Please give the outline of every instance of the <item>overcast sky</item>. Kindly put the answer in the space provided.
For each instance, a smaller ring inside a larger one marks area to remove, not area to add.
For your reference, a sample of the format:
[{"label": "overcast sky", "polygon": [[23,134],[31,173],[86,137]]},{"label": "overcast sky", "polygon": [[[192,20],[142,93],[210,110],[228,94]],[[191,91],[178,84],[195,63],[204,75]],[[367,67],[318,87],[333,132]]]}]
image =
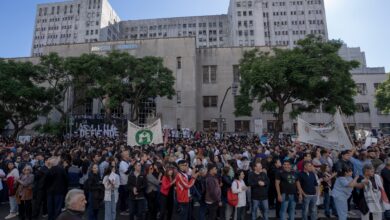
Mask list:
[{"label": "overcast sky", "polygon": [[[386,67],[386,71],[390,72],[390,0],[325,0],[328,31],[330,39],[341,39],[351,47],[360,47],[366,54],[367,63],[369,67]],[[35,12],[37,3],[58,2],[60,0],[0,0],[0,22],[2,29],[0,36],[0,57],[11,57],[30,56]],[[229,0],[109,0],[114,9],[116,10],[122,20],[171,17],[222,14],[226,14],[229,2]]]}]

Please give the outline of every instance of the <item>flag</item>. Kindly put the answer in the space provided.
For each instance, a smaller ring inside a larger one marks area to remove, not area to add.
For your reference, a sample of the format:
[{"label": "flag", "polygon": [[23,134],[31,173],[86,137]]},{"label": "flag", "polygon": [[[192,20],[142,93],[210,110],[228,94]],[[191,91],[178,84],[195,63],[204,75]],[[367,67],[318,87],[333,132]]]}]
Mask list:
[{"label": "flag", "polygon": [[157,120],[151,124],[144,127],[140,127],[134,124],[129,121],[128,123],[127,144],[130,146],[139,146],[151,144],[159,144],[163,143],[162,131],[161,122],[159,118],[158,120]]},{"label": "flag", "polygon": [[298,133],[298,140],[301,142],[315,145],[330,149],[334,149],[342,151],[343,150],[351,149],[352,145],[345,130],[341,117],[338,111],[337,111],[333,118],[331,122],[327,124],[323,127],[314,126],[300,118],[298,118],[298,127],[297,125]]}]

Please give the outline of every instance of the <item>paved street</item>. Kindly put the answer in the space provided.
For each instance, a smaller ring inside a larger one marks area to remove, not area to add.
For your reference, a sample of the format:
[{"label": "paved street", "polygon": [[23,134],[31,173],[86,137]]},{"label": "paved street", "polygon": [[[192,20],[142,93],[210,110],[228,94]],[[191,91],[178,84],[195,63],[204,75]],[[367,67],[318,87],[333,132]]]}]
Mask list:
[{"label": "paved street", "polygon": [[[0,207],[0,218],[1,220],[5,218],[4,217],[8,215],[9,210],[9,206],[7,202],[6,204],[1,204]],[[104,208],[103,206],[99,215],[99,220],[103,220],[104,218]],[[320,209],[319,212],[319,219],[329,219],[325,217],[323,213],[323,210]],[[118,217],[117,220],[125,220],[129,219],[129,216],[120,216],[118,213]],[[270,213],[270,219],[276,219],[275,216],[275,210],[271,210]],[[301,210],[297,210],[296,213],[296,219],[301,219]],[[356,216],[350,216],[349,220],[350,219],[360,219],[360,216],[358,215],[354,215]],[[250,218],[248,214],[246,219],[248,219],[249,220]],[[353,212],[358,213],[360,212],[356,210]],[[42,218],[39,218],[44,220],[46,218],[40,217]],[[16,220],[18,218],[12,218]],[[86,219],[87,219],[87,217],[83,218]],[[335,219],[337,218],[333,218],[331,219]]]}]

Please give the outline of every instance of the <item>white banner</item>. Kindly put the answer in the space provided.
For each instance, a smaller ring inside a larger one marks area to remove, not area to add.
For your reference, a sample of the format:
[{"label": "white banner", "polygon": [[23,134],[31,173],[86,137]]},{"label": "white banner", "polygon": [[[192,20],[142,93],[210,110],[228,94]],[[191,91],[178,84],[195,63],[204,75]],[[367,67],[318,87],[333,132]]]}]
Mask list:
[{"label": "white banner", "polygon": [[161,144],[163,143],[163,139],[161,123],[160,118],[153,123],[143,128],[138,126],[134,124],[129,121],[128,123],[127,144],[130,146],[138,146],[152,144]]},{"label": "white banner", "polygon": [[298,140],[301,142],[315,145],[330,149],[341,150],[339,151],[350,149],[353,147],[344,128],[342,120],[338,111],[333,117],[333,121],[323,127],[314,126],[303,120],[298,117]]},{"label": "white banner", "polygon": [[254,133],[259,135],[259,138],[263,133],[263,124],[262,119],[255,119],[254,122]]}]

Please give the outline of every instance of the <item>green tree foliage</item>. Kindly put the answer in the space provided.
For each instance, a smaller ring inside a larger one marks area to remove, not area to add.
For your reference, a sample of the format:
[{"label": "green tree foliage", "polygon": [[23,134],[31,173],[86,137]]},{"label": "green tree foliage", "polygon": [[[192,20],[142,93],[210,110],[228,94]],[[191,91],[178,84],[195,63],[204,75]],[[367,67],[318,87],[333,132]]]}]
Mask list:
[{"label": "green tree foliage", "polygon": [[295,102],[300,101],[306,103],[299,108],[292,111],[291,116],[295,117],[301,113],[312,110],[320,104],[326,112],[334,113],[339,105],[345,114],[352,114],[355,110],[355,106],[353,97],[356,92],[354,82],[349,71],[358,66],[358,62],[354,61],[344,61],[337,53],[343,42],[333,40],[325,42],[321,38],[310,36],[298,42],[298,46],[293,49],[282,49],[274,48],[272,53],[266,53],[253,50],[246,52],[240,62],[240,71],[241,75],[240,90],[240,95],[235,105],[236,109],[235,114],[238,116],[250,116],[253,109],[251,105],[254,100],[261,102],[261,110],[273,111],[277,121],[274,135],[278,137],[279,132],[281,132],[283,127],[283,116],[286,106]]},{"label": "green tree foliage", "polygon": [[[130,103],[131,122],[138,119],[142,101],[148,98],[161,97],[166,97],[171,98],[175,93],[173,88],[174,82],[173,72],[164,66],[162,58],[148,56],[141,58],[137,58],[127,53],[122,53],[117,51],[113,51],[105,56],[94,55],[90,54],[68,59],[67,64],[69,71],[76,79],[76,85],[84,86],[85,94],[85,98],[98,98],[103,103],[107,117],[110,117],[112,109],[118,107],[124,102]],[[90,86],[85,87],[86,84]]]},{"label": "green tree foliage", "polygon": [[50,109],[45,88],[37,85],[37,80],[39,75],[36,67],[32,63],[28,62],[0,61],[0,109],[3,120],[7,120],[14,126],[14,136],[16,137],[18,133],[28,125],[37,120],[39,115],[44,115],[48,113]]},{"label": "green tree foliage", "polygon": [[390,114],[390,77],[389,79],[379,85],[378,89],[376,91],[376,97],[375,104],[378,109],[384,113],[388,114],[389,112]]}]

